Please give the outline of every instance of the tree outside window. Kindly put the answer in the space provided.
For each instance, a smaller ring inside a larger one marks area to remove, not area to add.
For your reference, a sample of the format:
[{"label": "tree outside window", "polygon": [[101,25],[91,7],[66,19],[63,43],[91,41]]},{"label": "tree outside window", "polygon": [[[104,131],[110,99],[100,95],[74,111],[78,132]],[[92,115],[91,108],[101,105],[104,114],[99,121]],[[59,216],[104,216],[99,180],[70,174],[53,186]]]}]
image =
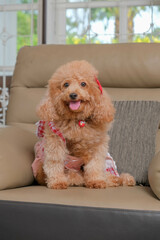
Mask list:
[{"label": "tree outside window", "polygon": [[[101,8],[92,8],[66,9],[66,44],[91,43],[120,43],[120,7],[111,7],[105,8]],[[160,6],[149,6],[132,6],[127,8],[127,31],[126,42],[160,42],[160,25],[159,21],[160,11]]]}]

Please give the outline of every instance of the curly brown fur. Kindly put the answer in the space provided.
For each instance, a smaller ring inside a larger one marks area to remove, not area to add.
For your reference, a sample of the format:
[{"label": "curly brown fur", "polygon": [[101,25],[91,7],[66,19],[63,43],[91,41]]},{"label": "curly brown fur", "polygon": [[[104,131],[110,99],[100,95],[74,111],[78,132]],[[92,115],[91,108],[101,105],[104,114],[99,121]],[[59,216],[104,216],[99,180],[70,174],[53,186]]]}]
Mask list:
[{"label": "curly brown fur", "polygon": [[46,185],[45,178],[46,180],[46,176],[43,169],[43,164],[41,161],[40,164],[39,164],[37,173],[36,178],[37,182],[41,185]]},{"label": "curly brown fur", "polygon": [[[58,129],[62,132],[66,140],[66,147],[60,137],[51,132],[49,128],[46,125],[45,134],[45,159],[43,167],[46,178],[46,183],[49,188],[60,189],[66,188],[69,184],[74,185],[74,176],[75,178],[75,185],[82,184],[84,180],[85,186],[89,188],[105,188],[109,185],[115,184],[115,179],[108,178],[106,182],[105,162],[106,154],[108,150],[108,143],[109,139],[107,132],[114,117],[115,110],[109,97],[104,90],[102,95],[95,79],[98,75],[97,70],[92,65],[85,61],[74,61],[62,66],[57,70],[49,81],[49,86],[46,98],[41,103],[37,111],[40,119],[48,121],[53,121]],[[82,175],[72,174],[69,175],[64,172],[64,161],[66,158],[67,154],[83,159],[84,165],[84,179],[82,179]],[[78,124],[78,120],[84,120],[86,123],[85,127],[81,128]],[[70,94],[74,93],[78,95],[76,98],[72,100]],[[82,81],[86,83],[86,86],[81,85]],[[73,110],[74,103],[76,106]]]}]

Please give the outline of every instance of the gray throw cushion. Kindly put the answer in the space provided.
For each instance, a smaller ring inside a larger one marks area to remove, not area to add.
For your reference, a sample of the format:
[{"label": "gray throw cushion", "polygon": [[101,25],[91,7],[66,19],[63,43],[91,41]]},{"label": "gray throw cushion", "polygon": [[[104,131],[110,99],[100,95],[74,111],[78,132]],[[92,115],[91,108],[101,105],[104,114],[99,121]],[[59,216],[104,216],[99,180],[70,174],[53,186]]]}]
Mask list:
[{"label": "gray throw cushion", "polygon": [[149,163],[152,159],[155,153],[155,142],[156,134],[160,121],[160,102],[148,101],[119,101],[114,103],[116,110],[115,120],[109,134],[110,138],[109,151],[113,158],[116,162],[118,169],[119,173],[127,172],[134,176],[137,183],[139,184],[148,185],[148,169]]}]

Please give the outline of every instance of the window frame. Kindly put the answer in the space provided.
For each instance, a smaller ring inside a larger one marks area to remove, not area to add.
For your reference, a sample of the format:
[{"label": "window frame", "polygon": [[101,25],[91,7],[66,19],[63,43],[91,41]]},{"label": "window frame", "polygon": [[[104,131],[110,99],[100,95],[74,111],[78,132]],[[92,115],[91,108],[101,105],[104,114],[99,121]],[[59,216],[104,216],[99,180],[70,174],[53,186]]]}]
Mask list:
[{"label": "window frame", "polygon": [[[0,65],[0,71],[3,75],[0,75],[0,127],[4,126],[6,121],[6,113],[9,100],[9,89],[11,78],[12,73],[13,75],[14,66],[9,66],[6,62],[6,44],[8,40],[14,36],[18,36],[16,34],[12,36],[11,33],[7,32],[6,29],[6,25],[3,26],[3,29],[1,33],[0,31],[0,38],[2,46],[2,52],[1,56],[3,60],[2,61],[2,65]],[[30,10],[32,12],[31,17],[31,32],[29,36],[31,36],[31,45],[33,45],[33,11],[38,10],[37,30],[38,34],[38,44],[41,44],[44,39],[43,34],[44,27],[43,16],[43,10],[44,0],[40,0],[36,3],[28,3],[24,4],[20,3],[10,4],[5,3],[0,5],[0,12],[14,12],[26,10]]]},{"label": "window frame", "polygon": [[92,8],[113,7],[119,7],[120,11],[119,24],[119,42],[122,43],[127,42],[128,36],[127,31],[128,21],[127,16],[129,7],[140,6],[153,6],[160,5],[160,0],[126,0],[118,1],[120,0],[114,1],[99,1],[77,2],[67,2],[64,0],[47,0],[46,3],[46,8],[47,12],[46,19],[46,43],[50,44],[54,43],[55,44],[66,44],[66,11],[67,9],[88,8]]},{"label": "window frame", "polygon": [[[42,14],[43,16],[42,11],[42,0],[39,0],[38,3],[16,4],[6,4],[0,5],[0,12],[10,12],[28,10],[32,11],[37,10],[39,11],[38,18],[38,44],[41,44],[42,42]],[[33,30],[31,26],[31,35],[30,33],[31,37],[33,34]],[[32,21],[31,25],[33,26],[33,18]]]}]

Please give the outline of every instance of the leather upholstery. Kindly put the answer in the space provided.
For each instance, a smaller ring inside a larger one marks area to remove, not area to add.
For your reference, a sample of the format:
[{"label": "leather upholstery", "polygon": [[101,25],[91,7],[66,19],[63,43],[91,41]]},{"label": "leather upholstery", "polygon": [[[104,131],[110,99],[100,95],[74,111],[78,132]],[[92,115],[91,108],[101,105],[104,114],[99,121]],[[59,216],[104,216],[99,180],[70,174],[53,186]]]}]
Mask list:
[{"label": "leather upholstery", "polygon": [[149,167],[148,174],[149,182],[152,189],[159,199],[160,199],[160,151],[159,151],[152,160]]},{"label": "leather upholstery", "polygon": [[117,239],[122,240],[126,239],[133,240],[138,239],[153,240],[159,240],[159,226],[160,212],[139,211],[116,209],[85,207],[72,206],[49,204],[30,203],[5,201],[6,202],[0,201],[0,210],[1,214],[0,223],[0,228],[4,230],[1,233],[1,239],[6,240],[10,239],[15,240],[19,239],[28,240],[47,240],[52,239],[57,240],[61,239],[80,240],[102,240],[111,239],[115,240]]},{"label": "leather upholstery", "polygon": [[98,44],[84,45],[86,44],[78,45],[46,45],[31,47],[25,47],[20,50],[17,60],[15,72],[13,78],[12,87],[18,87],[39,88],[44,87],[55,70],[61,65],[73,60],[82,60],[84,59],[90,62],[96,67],[99,72],[99,79],[103,87],[134,88],[156,88],[160,87],[159,77],[160,71],[159,65],[160,59],[159,51],[160,53],[160,44],[154,44],[128,43],[126,44]]},{"label": "leather upholstery", "polygon": [[[40,100],[44,95],[46,91],[47,82],[55,70],[61,65],[69,61],[77,59],[85,59],[92,63],[99,71],[99,79],[101,82],[103,87],[105,87],[113,100],[153,100],[160,101],[160,83],[159,79],[160,73],[159,63],[160,61],[160,44],[139,44],[129,43],[127,44],[81,45],[45,45],[33,47],[25,47],[21,49],[18,55],[10,92],[10,103],[8,108],[7,121],[8,124],[34,124],[38,119],[36,115],[36,107]],[[157,133],[156,144],[156,153],[159,148],[159,138]]]},{"label": "leather upholstery", "polygon": [[55,204],[74,206],[92,207],[101,208],[112,208],[123,209],[151,211],[160,211],[160,203],[153,193],[150,187],[139,186],[131,187],[116,187],[98,190],[96,189],[89,189],[82,187],[70,187],[66,190],[57,190],[47,189],[45,186],[33,185],[31,186],[24,187],[13,189],[8,189],[4,191],[0,191],[0,200],[6,200],[22,202],[27,202]]},{"label": "leather upholstery", "polygon": [[32,163],[34,158],[34,151],[33,147],[37,139],[34,133],[32,133],[20,127],[12,126],[11,126],[1,129],[0,130],[0,190],[5,189],[25,186],[33,183],[33,176],[31,166]]}]

